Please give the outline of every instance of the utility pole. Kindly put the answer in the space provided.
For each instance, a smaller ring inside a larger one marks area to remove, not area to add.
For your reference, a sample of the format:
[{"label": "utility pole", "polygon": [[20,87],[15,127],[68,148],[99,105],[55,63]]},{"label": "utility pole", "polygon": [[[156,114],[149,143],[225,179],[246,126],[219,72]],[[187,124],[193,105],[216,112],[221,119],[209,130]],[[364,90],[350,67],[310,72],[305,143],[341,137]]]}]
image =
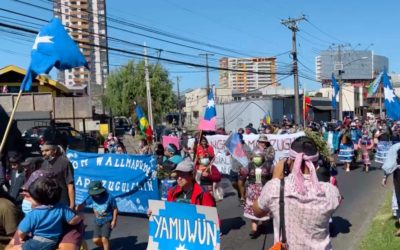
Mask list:
[{"label": "utility pole", "polygon": [[179,115],[178,120],[178,126],[182,128],[183,127],[182,122],[181,104],[180,101],[181,97],[180,99],[180,92],[179,79],[180,81],[179,76],[175,77],[177,78],[177,86],[178,102],[178,111]]},{"label": "utility pole", "polygon": [[144,58],[145,72],[146,90],[146,94],[148,110],[148,116],[150,125],[152,129],[154,129],[153,122],[152,103],[151,91],[150,86],[150,82],[148,66],[147,51],[146,43],[144,43]]},{"label": "utility pole", "polygon": [[343,68],[342,57],[342,53],[341,49],[343,45],[339,45],[337,46],[338,54],[338,62],[339,66],[338,71],[338,75],[339,93],[339,110],[337,115],[338,120],[342,121],[343,119],[343,92],[342,87],[343,89],[342,77],[342,73],[344,73]]},{"label": "utility pole", "polygon": [[215,54],[208,53],[204,53],[204,54],[200,54],[200,56],[203,56],[204,55],[206,60],[206,83],[207,97],[210,91],[210,86],[209,69],[208,56],[212,56]]},{"label": "utility pole", "polygon": [[300,21],[306,20],[306,18],[304,14],[303,16],[302,16],[298,18],[289,18],[281,21],[281,24],[285,25],[286,27],[292,31],[292,52],[293,66],[294,84],[294,88],[295,110],[295,122],[296,124],[300,124],[300,114],[299,93],[299,86],[298,69],[297,62],[298,64],[297,55],[296,36],[296,32],[299,31],[297,24]]}]

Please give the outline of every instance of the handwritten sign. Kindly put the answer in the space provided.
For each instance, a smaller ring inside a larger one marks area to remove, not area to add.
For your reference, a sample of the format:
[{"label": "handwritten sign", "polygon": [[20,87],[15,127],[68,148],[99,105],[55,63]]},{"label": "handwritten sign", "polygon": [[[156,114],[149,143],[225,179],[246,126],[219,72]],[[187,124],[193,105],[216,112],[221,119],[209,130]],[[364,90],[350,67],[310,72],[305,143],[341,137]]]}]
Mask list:
[{"label": "handwritten sign", "polygon": [[147,249],[158,250],[220,250],[220,231],[217,211],[215,207],[199,206],[184,203],[149,200],[149,204],[152,214],[149,219],[149,237]]},{"label": "handwritten sign", "polygon": [[[215,158],[214,165],[218,168],[221,173],[225,174],[229,174],[231,167],[231,156],[227,152],[227,150],[224,145],[229,135],[213,135],[211,136],[206,136],[209,143],[214,149],[215,154]],[[266,134],[269,141],[275,150],[275,162],[277,162],[281,159],[287,157],[290,147],[291,143],[297,138],[305,135],[304,132],[297,132],[299,133],[278,135],[274,134]],[[260,135],[256,134],[251,134],[247,135],[244,135],[244,140],[247,145],[253,150],[256,145],[257,145],[257,141]],[[194,141],[189,141],[189,146],[194,143]]]}]

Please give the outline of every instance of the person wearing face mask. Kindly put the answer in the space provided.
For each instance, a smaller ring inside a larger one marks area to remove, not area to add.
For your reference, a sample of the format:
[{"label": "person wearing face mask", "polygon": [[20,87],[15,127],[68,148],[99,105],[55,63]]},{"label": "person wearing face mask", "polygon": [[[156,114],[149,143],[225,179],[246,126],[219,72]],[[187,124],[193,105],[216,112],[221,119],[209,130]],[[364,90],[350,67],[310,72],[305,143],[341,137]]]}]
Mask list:
[{"label": "person wearing face mask", "polygon": [[356,163],[359,159],[360,153],[358,147],[358,142],[359,140],[362,136],[361,130],[358,128],[356,123],[355,122],[351,122],[350,125],[350,137],[352,142],[354,146],[354,152],[353,163]]},{"label": "person wearing face mask", "polygon": [[164,152],[165,157],[162,158],[162,162],[157,165],[157,176],[159,180],[159,188],[162,200],[167,200],[167,194],[168,190],[176,184],[176,180],[175,180],[172,172],[181,161],[183,160],[177,147],[173,144],[168,144]]},{"label": "person wearing face mask", "polygon": [[219,183],[221,180],[221,175],[219,171],[216,167],[217,166],[213,165],[208,155],[204,154],[201,154],[197,157],[199,157],[199,164],[196,165],[196,169],[195,178],[196,182],[202,187],[204,191],[209,192],[213,195],[213,184],[215,183]]},{"label": "person wearing face mask", "polygon": [[61,194],[60,203],[64,204],[68,206],[72,209],[76,208],[75,207],[75,197],[73,168],[72,165],[66,156],[60,154],[58,150],[58,145],[53,141],[46,141],[41,147],[43,160],[40,169],[48,171],[55,175],[55,177],[61,187]]},{"label": "person wearing face mask", "polygon": [[[83,241],[84,232],[84,228],[83,221],[77,225],[73,226],[67,226],[63,227],[62,232],[61,239],[58,243],[58,249],[63,250],[79,250],[81,245]],[[24,198],[22,202],[22,211],[25,215],[30,213],[35,206],[32,199],[31,195],[29,192],[31,187],[37,180],[45,178],[49,178],[53,180],[55,176],[49,171],[39,169],[33,172],[23,186],[22,186],[20,191]],[[7,250],[22,249],[17,247],[22,243],[17,233],[16,233],[9,243],[5,249]]]},{"label": "person wearing face mask", "polygon": [[265,152],[261,149],[258,148],[253,151],[252,159],[247,168],[242,168],[240,177],[246,185],[246,202],[244,208],[244,217],[251,219],[251,228],[250,235],[252,239],[257,238],[259,234],[258,227],[258,221],[265,221],[270,217],[266,216],[259,218],[255,216],[252,206],[254,201],[257,200],[260,195],[263,186],[271,179],[272,175],[271,167],[266,161]]}]

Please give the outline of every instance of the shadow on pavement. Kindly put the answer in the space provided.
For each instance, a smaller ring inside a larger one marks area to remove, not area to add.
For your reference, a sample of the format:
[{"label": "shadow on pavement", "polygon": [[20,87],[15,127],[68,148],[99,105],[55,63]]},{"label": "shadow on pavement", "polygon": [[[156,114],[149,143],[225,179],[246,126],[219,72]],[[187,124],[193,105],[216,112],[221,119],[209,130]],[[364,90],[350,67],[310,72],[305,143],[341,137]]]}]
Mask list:
[{"label": "shadow on pavement", "polygon": [[336,217],[332,217],[332,223],[330,223],[330,236],[333,238],[337,237],[339,233],[340,234],[346,234],[350,232],[350,228],[352,225],[348,220],[338,216],[334,216]]},{"label": "shadow on pavement", "polygon": [[246,224],[242,217],[233,217],[235,218],[230,218],[221,220],[221,233],[224,235],[228,234],[231,230],[237,230],[241,228],[242,226]]},{"label": "shadow on pavement", "polygon": [[[147,248],[147,244],[148,243],[144,242],[137,244],[137,237],[135,236],[130,236],[126,237],[123,237],[111,239],[110,244],[110,249],[117,250],[133,249],[138,250],[144,250]],[[98,247],[94,249],[92,250],[100,250],[103,248],[98,248]]]}]

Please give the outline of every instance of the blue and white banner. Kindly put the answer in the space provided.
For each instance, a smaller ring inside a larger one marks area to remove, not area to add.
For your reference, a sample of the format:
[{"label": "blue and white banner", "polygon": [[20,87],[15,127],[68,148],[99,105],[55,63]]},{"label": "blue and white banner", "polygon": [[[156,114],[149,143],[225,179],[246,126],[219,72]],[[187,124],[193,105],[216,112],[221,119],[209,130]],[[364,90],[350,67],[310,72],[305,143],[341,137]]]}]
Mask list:
[{"label": "blue and white banner", "polygon": [[104,154],[86,153],[68,150],[67,155],[74,169],[74,176],[76,199],[76,204],[81,204],[88,196],[88,189],[89,183],[93,180],[101,180],[104,186],[116,199],[119,211],[131,213],[146,213],[148,209],[148,199],[159,199],[159,194],[157,180],[155,176],[156,163],[152,155],[109,154]]},{"label": "blue and white banner", "polygon": [[220,250],[220,231],[217,210],[215,207],[199,206],[183,203],[149,200],[149,204],[152,214],[149,219],[149,232],[148,249],[157,250]]}]

